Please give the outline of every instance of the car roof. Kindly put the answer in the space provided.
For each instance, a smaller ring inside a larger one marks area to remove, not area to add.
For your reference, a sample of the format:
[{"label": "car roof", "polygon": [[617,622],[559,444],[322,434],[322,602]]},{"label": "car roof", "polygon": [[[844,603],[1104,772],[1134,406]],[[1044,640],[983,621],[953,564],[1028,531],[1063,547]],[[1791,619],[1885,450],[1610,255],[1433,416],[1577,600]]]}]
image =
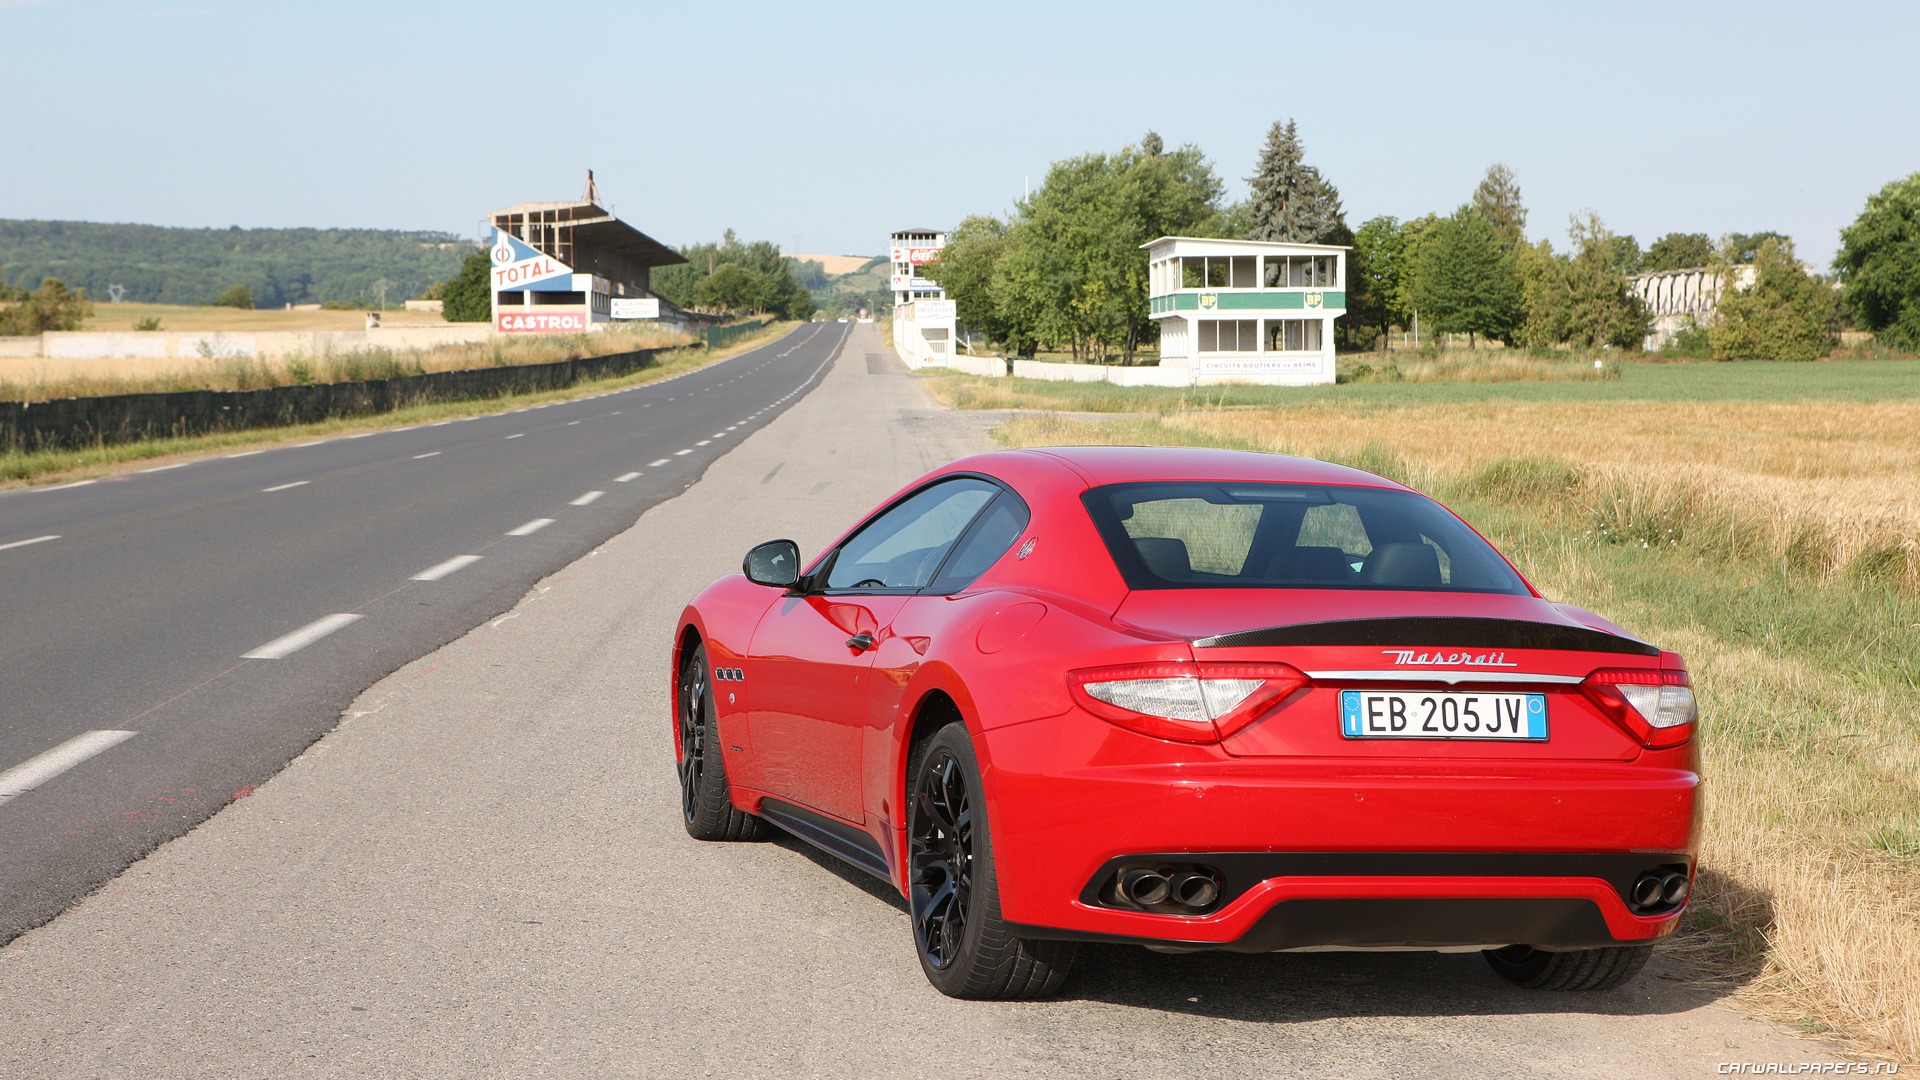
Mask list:
[{"label": "car roof", "polygon": [[1223,449],[1178,447],[1087,446],[1031,448],[993,453],[973,459],[983,471],[992,471],[993,459],[1032,456],[1047,457],[1069,467],[1093,487],[1117,483],[1192,480],[1311,483],[1396,488],[1403,486],[1368,472],[1310,458]]}]

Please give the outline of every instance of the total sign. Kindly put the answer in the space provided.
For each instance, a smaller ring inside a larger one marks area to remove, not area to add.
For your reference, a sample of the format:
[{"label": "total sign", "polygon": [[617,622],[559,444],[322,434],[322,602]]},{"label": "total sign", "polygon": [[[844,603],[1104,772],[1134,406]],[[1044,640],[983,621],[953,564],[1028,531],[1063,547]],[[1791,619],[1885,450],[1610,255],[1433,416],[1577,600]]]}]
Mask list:
[{"label": "total sign", "polygon": [[539,252],[523,241],[496,227],[491,252],[493,291],[571,291],[573,287],[571,268],[555,259]]}]

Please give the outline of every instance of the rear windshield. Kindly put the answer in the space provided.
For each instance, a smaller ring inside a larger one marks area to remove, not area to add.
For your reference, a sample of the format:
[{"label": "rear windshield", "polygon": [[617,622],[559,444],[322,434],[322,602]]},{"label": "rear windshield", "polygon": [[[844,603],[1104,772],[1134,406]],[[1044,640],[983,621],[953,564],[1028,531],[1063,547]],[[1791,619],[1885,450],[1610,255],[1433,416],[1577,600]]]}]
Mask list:
[{"label": "rear windshield", "polygon": [[1243,588],[1396,589],[1528,595],[1526,585],[1486,542],[1433,500],[1411,492],[1371,488],[1304,484],[1179,482],[1111,485],[1090,490],[1082,498],[1130,589]]}]

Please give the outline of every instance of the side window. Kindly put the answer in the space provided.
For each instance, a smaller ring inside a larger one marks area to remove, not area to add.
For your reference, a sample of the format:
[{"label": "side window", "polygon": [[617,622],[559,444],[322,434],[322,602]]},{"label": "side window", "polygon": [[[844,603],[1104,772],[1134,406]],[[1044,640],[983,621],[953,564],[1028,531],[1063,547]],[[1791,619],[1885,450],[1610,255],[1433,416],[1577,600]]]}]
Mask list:
[{"label": "side window", "polygon": [[932,592],[949,593],[964,589],[996,562],[1022,535],[1030,518],[1028,507],[1017,496],[1002,492],[958,545],[932,584]]},{"label": "side window", "polygon": [[1001,489],[982,480],[960,478],[932,485],[875,518],[838,550],[826,582],[827,589],[920,589],[926,585],[948,551],[982,509]]}]

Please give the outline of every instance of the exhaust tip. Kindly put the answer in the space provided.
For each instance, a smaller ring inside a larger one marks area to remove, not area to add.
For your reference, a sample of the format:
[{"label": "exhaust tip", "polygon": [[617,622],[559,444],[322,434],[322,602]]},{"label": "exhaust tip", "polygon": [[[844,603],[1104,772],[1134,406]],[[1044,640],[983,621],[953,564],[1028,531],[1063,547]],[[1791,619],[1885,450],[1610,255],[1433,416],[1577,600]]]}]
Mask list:
[{"label": "exhaust tip", "polygon": [[1640,876],[1633,885],[1629,896],[1634,907],[1644,909],[1655,905],[1660,902],[1664,887],[1664,877],[1657,873],[1648,873]]},{"label": "exhaust tip", "polygon": [[1120,878],[1119,891],[1123,899],[1138,906],[1147,907],[1164,903],[1170,895],[1170,883],[1167,877],[1152,869],[1135,869],[1124,873]]},{"label": "exhaust tip", "polygon": [[1660,895],[1660,902],[1665,905],[1676,906],[1683,902],[1690,893],[1690,882],[1685,874],[1674,872],[1667,875],[1663,880]]},{"label": "exhaust tip", "polygon": [[1177,875],[1171,880],[1171,891],[1175,900],[1185,907],[1198,910],[1210,907],[1219,895],[1219,885],[1213,877],[1202,873],[1190,872]]}]

